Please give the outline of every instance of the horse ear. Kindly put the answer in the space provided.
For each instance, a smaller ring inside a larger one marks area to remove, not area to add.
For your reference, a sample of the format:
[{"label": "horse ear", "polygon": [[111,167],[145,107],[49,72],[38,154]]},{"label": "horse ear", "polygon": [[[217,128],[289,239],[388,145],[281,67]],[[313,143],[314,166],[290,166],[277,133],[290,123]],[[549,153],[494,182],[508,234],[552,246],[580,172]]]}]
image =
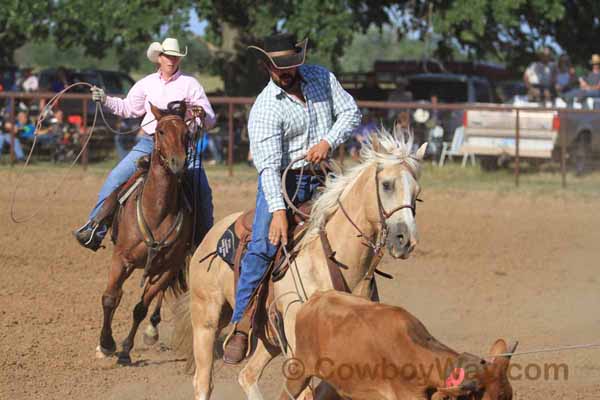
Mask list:
[{"label": "horse ear", "polygon": [[158,108],[151,103],[150,104],[149,102],[151,111],[157,121],[159,121],[163,116],[159,108]]},{"label": "horse ear", "polygon": [[[490,355],[494,356],[491,361],[494,362],[502,362],[509,361],[513,353],[516,349],[518,345],[518,341],[513,343],[512,343],[510,347],[507,345],[506,341],[502,339],[498,339],[492,346],[490,350]],[[509,353],[511,355],[502,355]]]},{"label": "horse ear", "polygon": [[416,153],[416,158],[421,161],[424,158],[426,150],[428,143],[426,142],[420,146]]}]

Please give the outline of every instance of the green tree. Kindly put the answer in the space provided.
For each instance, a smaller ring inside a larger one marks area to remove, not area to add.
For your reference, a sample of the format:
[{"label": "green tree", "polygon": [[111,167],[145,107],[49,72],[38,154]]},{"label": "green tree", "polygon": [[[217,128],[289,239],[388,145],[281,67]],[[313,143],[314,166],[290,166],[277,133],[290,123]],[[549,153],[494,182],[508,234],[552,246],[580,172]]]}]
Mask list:
[{"label": "green tree", "polygon": [[83,46],[86,54],[99,58],[104,57],[109,49],[115,49],[120,69],[127,71],[140,66],[140,54],[144,53],[149,43],[158,38],[161,33],[180,34],[187,28],[188,14],[188,8],[186,1],[166,0],[133,0],[129,1],[117,0],[104,0],[101,5],[97,3],[91,3],[87,0],[55,0],[56,5],[52,18],[52,33],[58,46],[62,48],[67,48],[79,45]]},{"label": "green tree", "polygon": [[247,51],[247,45],[258,43],[259,39],[272,33],[283,30],[295,33],[299,39],[309,37],[309,56],[311,62],[324,64],[335,70],[340,69],[339,61],[345,47],[350,43],[355,32],[367,29],[371,24],[380,25],[390,20],[386,8],[393,2],[384,0],[372,1],[346,0],[286,0],[275,2],[240,0],[223,1],[219,0],[195,0],[194,6],[199,16],[209,22],[208,33],[206,38],[207,44],[214,58],[214,65],[221,73],[225,83],[225,89],[228,94],[255,95],[263,85],[266,77],[257,64],[256,58]]},{"label": "green tree", "polygon": [[49,23],[49,15],[51,14],[52,2],[48,1],[32,0],[2,0],[2,6],[0,10],[0,65],[5,64],[13,64],[13,59],[14,51],[26,43],[27,41],[47,35]]},{"label": "green tree", "polygon": [[442,59],[450,58],[456,45],[472,59],[496,58],[513,66],[522,66],[528,63],[534,55],[537,49],[549,39],[550,27],[560,24],[565,12],[564,2],[560,0],[457,0],[453,1],[441,0],[416,0],[396,9],[405,21],[405,28],[419,32],[421,39],[434,38],[437,42],[436,55]]},{"label": "green tree", "polygon": [[596,0],[568,0],[563,2],[564,13],[560,19],[549,21],[544,21],[545,23],[540,26],[540,31],[554,38],[556,41],[577,64],[587,66],[592,54],[600,52],[598,45],[598,39],[600,36],[600,21],[598,17],[600,14],[600,3]]}]

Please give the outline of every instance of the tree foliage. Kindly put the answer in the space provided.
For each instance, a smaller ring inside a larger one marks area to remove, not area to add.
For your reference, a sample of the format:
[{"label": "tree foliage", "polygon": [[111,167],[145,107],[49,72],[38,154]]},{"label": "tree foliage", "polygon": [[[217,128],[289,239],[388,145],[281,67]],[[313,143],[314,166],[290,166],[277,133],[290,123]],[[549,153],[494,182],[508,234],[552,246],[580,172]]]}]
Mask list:
[{"label": "tree foliage", "polygon": [[139,54],[144,52],[150,42],[158,37],[162,27],[169,26],[176,33],[181,33],[187,26],[187,12],[181,1],[169,0],[104,0],[101,6],[92,6],[88,0],[56,0],[55,5],[52,32],[58,45],[65,48],[83,44],[86,54],[99,58],[103,57],[108,49],[114,49],[117,55],[120,68],[126,71],[139,66]]},{"label": "tree foliage", "polygon": [[[339,69],[339,59],[343,53],[343,49],[350,43],[356,31],[365,30],[372,24],[380,25],[388,21],[389,17],[385,10],[393,2],[382,0],[372,1],[348,0],[284,0],[276,2],[258,2],[247,0],[233,0],[225,2],[218,0],[195,0],[194,6],[200,17],[209,20],[209,32],[207,39],[215,57],[215,62],[223,75],[226,91],[231,94],[255,94],[264,83],[265,76],[258,67],[255,59],[247,50],[248,45],[257,43],[265,36],[283,30],[297,34],[298,39],[309,37],[309,56],[311,61],[327,65],[333,69]],[[262,77],[262,79],[250,79],[250,77]]]},{"label": "tree foliage", "polygon": [[23,45],[32,38],[36,37],[40,37],[48,34],[49,18],[51,7],[51,2],[47,1],[31,0],[2,0],[2,6],[0,10],[0,65],[5,64],[12,64],[13,60],[14,51]]},{"label": "tree foliage", "polygon": [[405,29],[420,31],[422,38],[433,37],[437,42],[436,54],[440,58],[445,59],[451,56],[453,47],[457,44],[472,59],[485,59],[491,57],[504,61],[511,65],[522,66],[528,62],[548,39],[548,27],[559,24],[565,12],[562,0],[456,0],[452,1],[442,0],[417,0],[398,8],[407,22]]},{"label": "tree foliage", "polygon": [[[173,34],[187,39],[192,51],[187,61],[207,69],[207,59],[212,58],[211,70],[222,76],[227,94],[255,94],[265,81],[255,60],[247,50],[247,45],[257,43],[260,38],[278,31],[290,31],[300,38],[309,37],[309,61],[323,64],[334,70],[348,69],[346,63],[364,64],[365,59],[373,57],[406,57],[398,48],[412,51],[411,42],[402,39],[409,33],[423,42],[422,51],[443,60],[455,57],[457,49],[465,56],[475,59],[497,59],[516,67],[524,67],[543,44],[557,43],[578,63],[585,64],[591,53],[597,52],[596,39],[600,33],[600,2],[592,0],[282,0],[275,2],[248,0],[106,0],[100,3],[83,0],[4,0],[0,17],[0,63],[11,63],[15,49],[30,41],[47,40],[49,35],[61,49],[78,47],[97,59],[114,54],[121,69],[129,70],[140,67],[148,42]],[[209,23],[206,36],[197,42],[187,35],[190,8]],[[394,35],[382,28],[387,24],[397,27]],[[371,27],[379,30],[379,36],[370,33],[363,35]],[[354,54],[343,55],[349,48]]]}]

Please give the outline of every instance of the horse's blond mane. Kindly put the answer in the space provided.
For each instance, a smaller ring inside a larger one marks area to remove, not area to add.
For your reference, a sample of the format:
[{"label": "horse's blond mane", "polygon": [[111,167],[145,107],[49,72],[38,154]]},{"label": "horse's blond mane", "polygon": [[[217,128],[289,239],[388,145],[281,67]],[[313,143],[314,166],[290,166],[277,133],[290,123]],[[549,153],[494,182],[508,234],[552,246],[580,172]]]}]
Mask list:
[{"label": "horse's blond mane", "polygon": [[352,190],[354,184],[361,173],[374,164],[380,164],[385,167],[391,165],[405,163],[419,176],[420,170],[419,160],[411,153],[414,142],[412,132],[405,130],[396,130],[390,132],[382,128],[369,135],[368,142],[362,144],[360,152],[361,163],[349,168],[344,174],[330,174],[322,194],[316,199],[313,205],[308,230],[303,242],[307,243],[316,237],[320,228],[324,225],[331,215],[339,208],[338,199],[342,199],[346,194]]}]

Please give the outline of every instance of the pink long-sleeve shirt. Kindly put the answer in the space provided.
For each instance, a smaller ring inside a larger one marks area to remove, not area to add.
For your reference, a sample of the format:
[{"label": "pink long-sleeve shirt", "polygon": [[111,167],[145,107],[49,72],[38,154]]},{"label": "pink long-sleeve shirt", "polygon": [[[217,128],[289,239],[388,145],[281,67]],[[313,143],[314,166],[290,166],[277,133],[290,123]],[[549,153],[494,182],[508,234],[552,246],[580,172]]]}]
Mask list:
[{"label": "pink long-sleeve shirt", "polygon": [[126,118],[139,117],[145,114],[141,125],[143,130],[150,135],[154,134],[156,127],[156,121],[150,109],[150,103],[159,108],[166,109],[169,102],[185,100],[188,106],[201,106],[206,113],[205,126],[208,130],[216,124],[215,114],[203,88],[194,77],[183,74],[178,70],[170,79],[164,80],[159,71],[145,77],[134,84],[125,98],[107,96],[104,106],[114,114]]}]

